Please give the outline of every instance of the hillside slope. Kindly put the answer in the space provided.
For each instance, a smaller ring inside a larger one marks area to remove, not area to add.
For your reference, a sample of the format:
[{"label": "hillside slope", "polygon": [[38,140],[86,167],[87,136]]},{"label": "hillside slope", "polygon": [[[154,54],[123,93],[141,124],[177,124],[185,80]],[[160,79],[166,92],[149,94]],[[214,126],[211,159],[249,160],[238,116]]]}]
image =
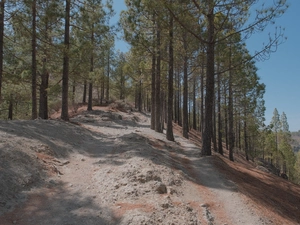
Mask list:
[{"label": "hillside slope", "polygon": [[165,135],[156,133],[149,129],[149,118],[146,114],[110,111],[106,108],[96,108],[91,112],[82,111],[67,123],[59,120],[11,121],[0,121],[0,217],[1,225],[12,224],[32,225],[75,224],[203,224],[300,224],[299,212],[300,198],[300,187],[256,169],[254,165],[245,161],[241,157],[237,157],[237,162],[229,162],[224,156],[199,157],[200,147],[176,134],[176,142],[170,142],[165,139]]}]

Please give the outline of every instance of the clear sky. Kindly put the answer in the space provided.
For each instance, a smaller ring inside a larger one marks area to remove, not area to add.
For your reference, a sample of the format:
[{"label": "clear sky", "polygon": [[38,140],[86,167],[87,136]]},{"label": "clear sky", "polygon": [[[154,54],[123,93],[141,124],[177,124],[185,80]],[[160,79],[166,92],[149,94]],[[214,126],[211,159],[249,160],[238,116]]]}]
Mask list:
[{"label": "clear sky", "polygon": [[[266,110],[265,115],[266,121],[264,122],[268,125],[273,115],[274,110],[276,107],[280,115],[283,111],[287,115],[290,131],[296,131],[300,130],[300,0],[287,0],[290,6],[284,15],[277,19],[275,25],[271,27],[263,33],[257,34],[251,37],[246,43],[250,53],[254,53],[256,50],[260,50],[263,43],[268,41],[268,33],[274,31],[276,26],[285,28],[284,32],[287,39],[283,44],[279,46],[276,52],[272,54],[269,60],[261,62],[257,62],[256,65],[258,68],[258,74],[261,79],[261,82],[266,85],[266,92],[264,96]],[[114,0],[114,9],[117,14],[122,10],[126,9],[124,0]],[[116,44],[116,48],[122,51],[127,51],[129,46],[123,43],[125,42],[119,41]],[[267,0],[271,2],[273,0]]]}]

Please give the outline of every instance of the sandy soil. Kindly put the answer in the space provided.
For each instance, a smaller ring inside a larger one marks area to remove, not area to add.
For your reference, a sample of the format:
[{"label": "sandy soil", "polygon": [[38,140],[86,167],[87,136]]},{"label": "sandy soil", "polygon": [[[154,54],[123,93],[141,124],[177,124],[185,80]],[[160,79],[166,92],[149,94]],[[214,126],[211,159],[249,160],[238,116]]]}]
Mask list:
[{"label": "sandy soil", "polygon": [[156,133],[149,128],[149,115],[133,112],[110,111],[106,108],[95,108],[91,113],[81,109],[68,123],[55,119],[45,121],[41,120],[29,121],[0,121],[0,224],[45,225],[65,225],[78,224],[82,225],[101,224],[207,224],[211,225],[240,224],[300,224],[300,188],[283,179],[257,169],[255,164],[246,162],[241,156],[233,163],[228,161],[226,157],[216,154],[210,157],[200,157],[199,134],[193,131],[191,140],[186,140],[176,133],[176,142],[170,142],[165,139],[165,135]]}]

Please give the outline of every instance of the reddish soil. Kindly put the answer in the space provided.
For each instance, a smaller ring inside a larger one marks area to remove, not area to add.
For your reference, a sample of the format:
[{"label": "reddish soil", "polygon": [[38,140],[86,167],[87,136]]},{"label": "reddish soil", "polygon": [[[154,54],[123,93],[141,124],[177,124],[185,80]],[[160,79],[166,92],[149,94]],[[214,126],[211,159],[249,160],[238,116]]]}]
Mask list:
[{"label": "reddish soil", "polygon": [[[260,211],[270,216],[274,224],[300,224],[300,186],[273,174],[262,171],[256,168],[256,164],[254,162],[245,160],[245,157],[241,154],[234,154],[235,162],[230,161],[228,158],[228,152],[224,147],[224,156],[217,153],[213,152],[214,160],[213,159],[214,164],[219,170],[222,173],[229,179],[238,185],[240,192],[241,192],[255,202]],[[190,140],[194,142],[196,145],[201,146],[201,133],[192,129],[189,134]],[[181,129],[177,124],[174,124],[175,134],[180,135]]]}]

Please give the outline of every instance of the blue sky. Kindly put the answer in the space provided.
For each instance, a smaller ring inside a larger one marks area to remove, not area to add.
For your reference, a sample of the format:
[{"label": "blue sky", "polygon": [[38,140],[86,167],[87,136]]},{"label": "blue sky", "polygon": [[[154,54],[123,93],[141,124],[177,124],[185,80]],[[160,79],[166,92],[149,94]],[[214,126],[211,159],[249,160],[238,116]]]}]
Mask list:
[{"label": "blue sky", "polygon": [[[288,0],[289,7],[285,14],[276,20],[276,24],[273,26],[268,28],[265,32],[254,35],[246,42],[248,48],[251,53],[261,49],[263,42],[268,42],[268,33],[274,31],[276,26],[285,28],[285,35],[288,39],[283,44],[279,46],[276,52],[272,54],[269,60],[261,62],[257,62],[256,65],[258,68],[258,74],[261,79],[261,82],[266,85],[266,92],[264,96],[266,109],[265,116],[267,126],[272,118],[275,107],[281,115],[282,111],[287,115],[290,131],[296,131],[300,130],[300,48],[300,0]],[[114,0],[114,9],[117,14],[125,8],[124,0]],[[122,42],[118,41],[116,47],[122,51],[127,51],[129,46]]]},{"label": "blue sky", "polygon": [[253,52],[261,47],[263,42],[268,40],[268,32],[274,31],[275,26],[280,26],[285,28],[284,32],[287,39],[283,44],[279,46],[276,52],[272,54],[269,60],[262,62],[257,62],[258,72],[262,82],[266,85],[266,92],[264,96],[266,109],[265,115],[266,119],[266,124],[269,124],[272,117],[275,107],[281,115],[282,111],[287,115],[290,131],[296,131],[300,130],[300,49],[300,0],[288,0],[289,7],[285,14],[276,20],[276,24],[265,32],[251,37],[247,42],[247,46],[250,52]]}]

